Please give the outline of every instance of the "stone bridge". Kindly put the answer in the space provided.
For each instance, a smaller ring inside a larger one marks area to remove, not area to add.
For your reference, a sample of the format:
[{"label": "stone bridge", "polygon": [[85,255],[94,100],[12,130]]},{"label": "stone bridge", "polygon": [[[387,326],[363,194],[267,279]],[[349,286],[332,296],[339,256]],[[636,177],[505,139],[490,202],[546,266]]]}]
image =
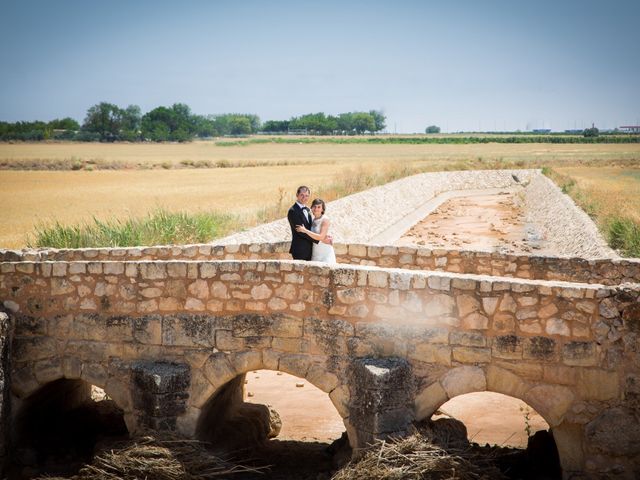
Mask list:
[{"label": "stone bridge", "polygon": [[535,408],[551,427],[566,479],[575,472],[632,479],[638,473],[640,446],[640,260],[590,260],[360,245],[336,245],[339,264],[331,266],[287,260],[287,243],[270,244],[104,249],[32,252],[0,252],[0,300],[7,315],[1,323],[10,341],[0,345],[8,357],[5,408],[0,400],[0,412],[8,412],[9,446],[19,431],[18,423],[36,393],[62,379],[68,380],[68,395],[79,380],[102,388],[123,410],[129,432],[145,427],[174,429],[192,437],[214,428],[221,409],[219,397],[238,398],[244,374],[255,369],[279,370],[301,377],[326,392],[344,421],[352,447],[362,447],[374,439],[410,432],[412,421],[428,418],[447,400],[471,392],[492,391],[518,398]]}]

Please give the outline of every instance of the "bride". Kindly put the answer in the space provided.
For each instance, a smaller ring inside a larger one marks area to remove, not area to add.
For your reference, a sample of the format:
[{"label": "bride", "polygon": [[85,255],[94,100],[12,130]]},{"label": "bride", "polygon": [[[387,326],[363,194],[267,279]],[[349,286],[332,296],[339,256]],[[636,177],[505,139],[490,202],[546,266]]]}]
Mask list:
[{"label": "bride", "polygon": [[312,256],[311,261],[317,261],[329,263],[336,263],[336,258],[334,250],[331,244],[331,237],[328,233],[330,224],[330,220],[324,215],[326,209],[325,202],[320,199],[314,199],[311,205],[311,211],[314,217],[310,231],[302,225],[296,225],[296,231],[307,234],[310,237],[320,242],[313,244]]}]

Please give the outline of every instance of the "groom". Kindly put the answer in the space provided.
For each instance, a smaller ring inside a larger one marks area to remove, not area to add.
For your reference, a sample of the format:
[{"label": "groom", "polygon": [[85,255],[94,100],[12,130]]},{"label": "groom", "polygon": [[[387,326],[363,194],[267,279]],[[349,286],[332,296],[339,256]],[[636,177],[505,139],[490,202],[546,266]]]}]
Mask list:
[{"label": "groom", "polygon": [[297,188],[296,197],[296,201],[291,207],[288,212],[287,218],[291,228],[292,236],[290,251],[293,259],[302,260],[310,260],[312,256],[312,251],[313,243],[319,243],[311,238],[307,235],[296,231],[295,229],[296,225],[303,225],[310,230],[313,219],[310,210],[306,205],[310,196],[310,189],[306,186],[301,186]]}]

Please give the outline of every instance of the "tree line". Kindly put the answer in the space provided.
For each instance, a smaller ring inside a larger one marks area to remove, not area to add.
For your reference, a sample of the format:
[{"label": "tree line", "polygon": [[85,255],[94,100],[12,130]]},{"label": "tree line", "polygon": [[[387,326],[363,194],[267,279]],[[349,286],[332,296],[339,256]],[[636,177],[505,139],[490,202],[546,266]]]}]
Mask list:
[{"label": "tree line", "polygon": [[53,139],[60,140],[93,141],[111,142],[116,141],[173,141],[184,142],[199,138],[248,135],[259,133],[286,133],[291,132],[318,135],[340,134],[349,135],[381,132],[385,127],[385,116],[377,111],[344,113],[334,116],[319,113],[309,114],[283,121],[270,120],[262,124],[258,116],[253,114],[239,114],[201,115],[193,114],[189,106],[181,103],[174,104],[170,107],[160,106],[142,115],[140,106],[132,105],[122,108],[112,103],[102,102],[89,108],[82,125],[72,118],[56,119],[49,122],[36,121],[30,122],[0,122],[0,140],[16,140],[33,141]]}]

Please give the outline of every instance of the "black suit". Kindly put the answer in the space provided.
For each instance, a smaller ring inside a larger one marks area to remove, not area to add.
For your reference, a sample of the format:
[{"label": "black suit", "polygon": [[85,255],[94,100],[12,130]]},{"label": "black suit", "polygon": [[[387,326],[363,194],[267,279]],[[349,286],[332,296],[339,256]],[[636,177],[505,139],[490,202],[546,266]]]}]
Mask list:
[{"label": "black suit", "polygon": [[318,241],[313,239],[306,234],[295,231],[295,225],[303,225],[309,230],[311,230],[311,212],[307,209],[309,220],[306,219],[303,209],[295,202],[289,210],[287,217],[291,228],[292,238],[290,252],[294,259],[305,260],[310,260],[312,256],[312,249],[313,243],[318,243]]}]

